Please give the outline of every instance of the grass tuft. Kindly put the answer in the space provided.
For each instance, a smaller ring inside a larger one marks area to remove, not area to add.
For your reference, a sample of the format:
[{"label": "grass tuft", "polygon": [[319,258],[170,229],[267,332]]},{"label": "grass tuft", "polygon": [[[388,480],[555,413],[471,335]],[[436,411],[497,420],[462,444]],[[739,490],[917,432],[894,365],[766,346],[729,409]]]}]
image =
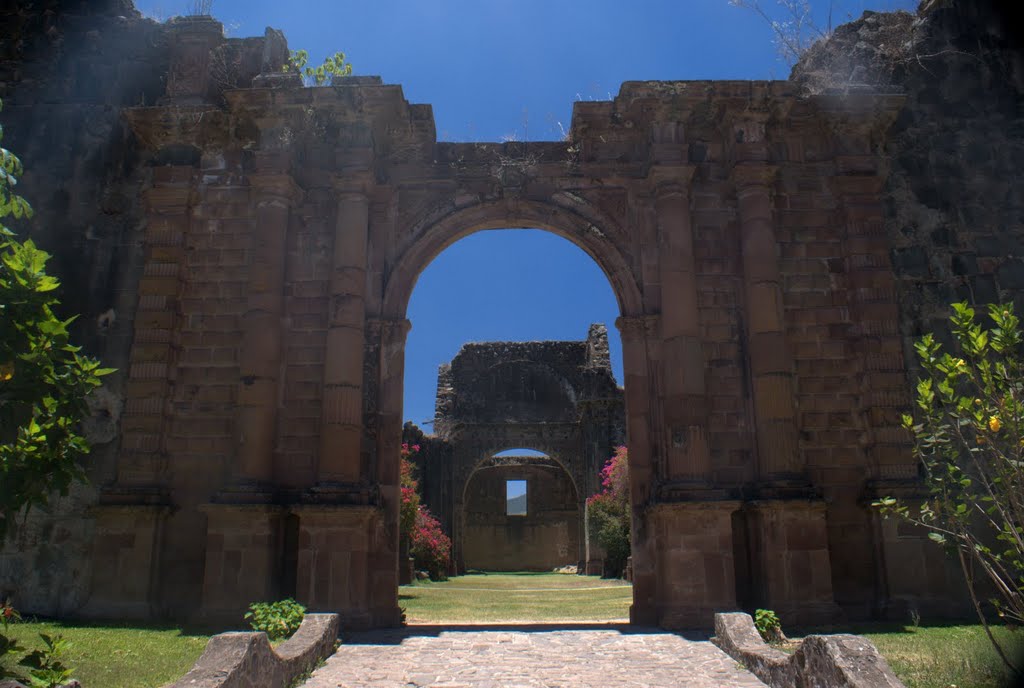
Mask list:
[{"label": "grass tuft", "polygon": [[555,573],[518,573],[478,573],[454,577],[445,582],[422,581],[399,588],[399,598],[410,623],[471,623],[521,621],[549,622],[562,621],[627,621],[632,597],[632,586],[625,581],[605,580],[588,576],[571,576]]},{"label": "grass tuft", "polygon": [[30,649],[40,646],[39,633],[62,635],[71,643],[63,662],[73,670],[73,676],[85,686],[102,686],[106,688],[150,688],[163,685],[178,679],[186,673],[203,652],[209,636],[184,633],[178,628],[153,626],[85,624],[28,620],[9,627],[8,634]]}]

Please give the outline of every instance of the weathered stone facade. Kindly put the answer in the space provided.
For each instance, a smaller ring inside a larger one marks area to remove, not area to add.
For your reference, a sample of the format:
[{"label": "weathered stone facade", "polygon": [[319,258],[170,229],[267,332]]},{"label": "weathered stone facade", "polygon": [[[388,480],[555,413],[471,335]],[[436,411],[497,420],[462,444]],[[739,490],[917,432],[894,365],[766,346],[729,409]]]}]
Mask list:
[{"label": "weathered stone facade", "polygon": [[933,326],[947,295],[1014,300],[1022,291],[1012,247],[1021,241],[1021,193],[1010,181],[1021,166],[1021,52],[1003,38],[989,2],[928,2],[915,21],[914,45],[952,44],[941,63],[907,60],[889,88],[823,93],[794,82],[627,82],[613,101],[576,103],[569,143],[438,144],[429,106],[408,104],[399,88],[369,76],[344,79],[332,88],[307,88],[278,71],[285,49],[281,36],[226,41],[216,21],[198,18],[155,25],[121,2],[54,2],[1,11],[5,142],[26,160],[23,191],[41,213],[40,243],[55,250],[70,309],[82,312],[82,341],[122,371],[106,391],[92,486],[52,518],[37,518],[0,557],[0,589],[27,611],[100,616],[233,616],[253,599],[294,593],[314,610],[339,611],[346,626],[397,624],[397,526],[406,304],[419,272],[448,245],[481,228],[536,227],[562,235],[588,252],[606,273],[620,305],[634,530],[634,621],[672,626],[710,625],[713,612],[753,605],[771,607],[793,623],[846,615],[951,613],[955,577],[920,535],[879,519],[867,505],[875,495],[915,489],[917,472],[898,418],[909,402],[907,339]]},{"label": "weathered stone facade", "polygon": [[[406,424],[404,441],[420,445],[421,486],[424,501],[453,537],[455,569],[514,570],[549,570],[557,566],[594,564],[600,573],[600,552],[589,552],[585,530],[585,500],[600,490],[599,472],[616,447],[625,442],[624,394],[612,375],[606,326],[591,325],[586,340],[563,342],[503,342],[468,344],[439,371],[433,436],[424,436],[414,425]],[[527,516],[506,516],[505,480],[527,480],[528,510]],[[494,456],[510,449],[533,449],[549,457]]]}]

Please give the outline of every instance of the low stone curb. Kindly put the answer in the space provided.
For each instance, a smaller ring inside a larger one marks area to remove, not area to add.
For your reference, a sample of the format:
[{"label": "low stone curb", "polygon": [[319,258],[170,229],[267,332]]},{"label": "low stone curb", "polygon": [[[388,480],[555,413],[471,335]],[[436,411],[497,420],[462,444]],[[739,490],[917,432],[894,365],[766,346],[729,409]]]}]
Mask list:
[{"label": "low stone curb", "polygon": [[807,636],[792,655],[773,648],[766,644],[756,629],[750,615],[743,613],[716,613],[715,618],[715,636],[711,641],[772,688],[905,688],[903,683],[895,676],[886,661],[870,641],[860,636],[848,634]]},{"label": "low stone curb", "polygon": [[299,628],[291,638],[275,649],[271,647],[265,632],[228,632],[211,637],[202,655],[183,678],[164,688],[286,688],[297,677],[316,666],[317,662],[333,654],[341,623],[338,614],[306,614]]}]

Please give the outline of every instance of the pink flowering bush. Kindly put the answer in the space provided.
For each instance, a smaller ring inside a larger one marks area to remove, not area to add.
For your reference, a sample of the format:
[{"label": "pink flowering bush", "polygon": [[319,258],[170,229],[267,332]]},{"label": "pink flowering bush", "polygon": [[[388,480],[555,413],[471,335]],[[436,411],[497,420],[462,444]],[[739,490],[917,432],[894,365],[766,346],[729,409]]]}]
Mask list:
[{"label": "pink flowering bush", "polygon": [[631,549],[628,462],[628,449],[620,445],[601,471],[602,491],[587,498],[590,534],[606,552],[604,576],[609,577],[622,577]]},{"label": "pink flowering bush", "polygon": [[421,502],[418,482],[415,477],[416,467],[414,462],[416,454],[420,451],[420,446],[403,444],[401,451],[401,466],[400,479],[401,495],[400,518],[400,534],[414,560],[416,568],[426,570],[432,580],[445,580],[451,556],[452,546],[450,538],[444,533],[440,523]]},{"label": "pink flowering bush", "polygon": [[440,523],[429,511],[425,506],[420,505],[416,515],[415,527],[412,532],[412,544],[411,551],[417,568],[425,569],[432,580],[446,580],[448,568],[451,556],[452,544],[450,538],[444,533]]},{"label": "pink flowering bush", "polygon": [[420,449],[420,445],[409,445],[403,442],[401,450],[400,479],[401,496],[400,517],[400,537],[408,540],[415,526],[416,515],[420,504],[420,497],[418,491],[418,482],[415,478],[415,469],[414,458]]}]

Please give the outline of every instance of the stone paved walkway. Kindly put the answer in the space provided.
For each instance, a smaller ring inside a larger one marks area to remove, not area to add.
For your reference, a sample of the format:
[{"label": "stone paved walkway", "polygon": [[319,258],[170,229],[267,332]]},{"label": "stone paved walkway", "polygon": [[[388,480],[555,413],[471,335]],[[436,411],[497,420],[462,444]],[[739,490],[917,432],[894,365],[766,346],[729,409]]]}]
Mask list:
[{"label": "stone paved walkway", "polygon": [[507,626],[412,626],[401,629],[347,635],[338,651],[303,685],[307,688],[395,688],[555,688],[752,687],[765,685],[705,639],[689,638],[655,629],[639,629],[624,625],[569,626],[565,625]]}]

